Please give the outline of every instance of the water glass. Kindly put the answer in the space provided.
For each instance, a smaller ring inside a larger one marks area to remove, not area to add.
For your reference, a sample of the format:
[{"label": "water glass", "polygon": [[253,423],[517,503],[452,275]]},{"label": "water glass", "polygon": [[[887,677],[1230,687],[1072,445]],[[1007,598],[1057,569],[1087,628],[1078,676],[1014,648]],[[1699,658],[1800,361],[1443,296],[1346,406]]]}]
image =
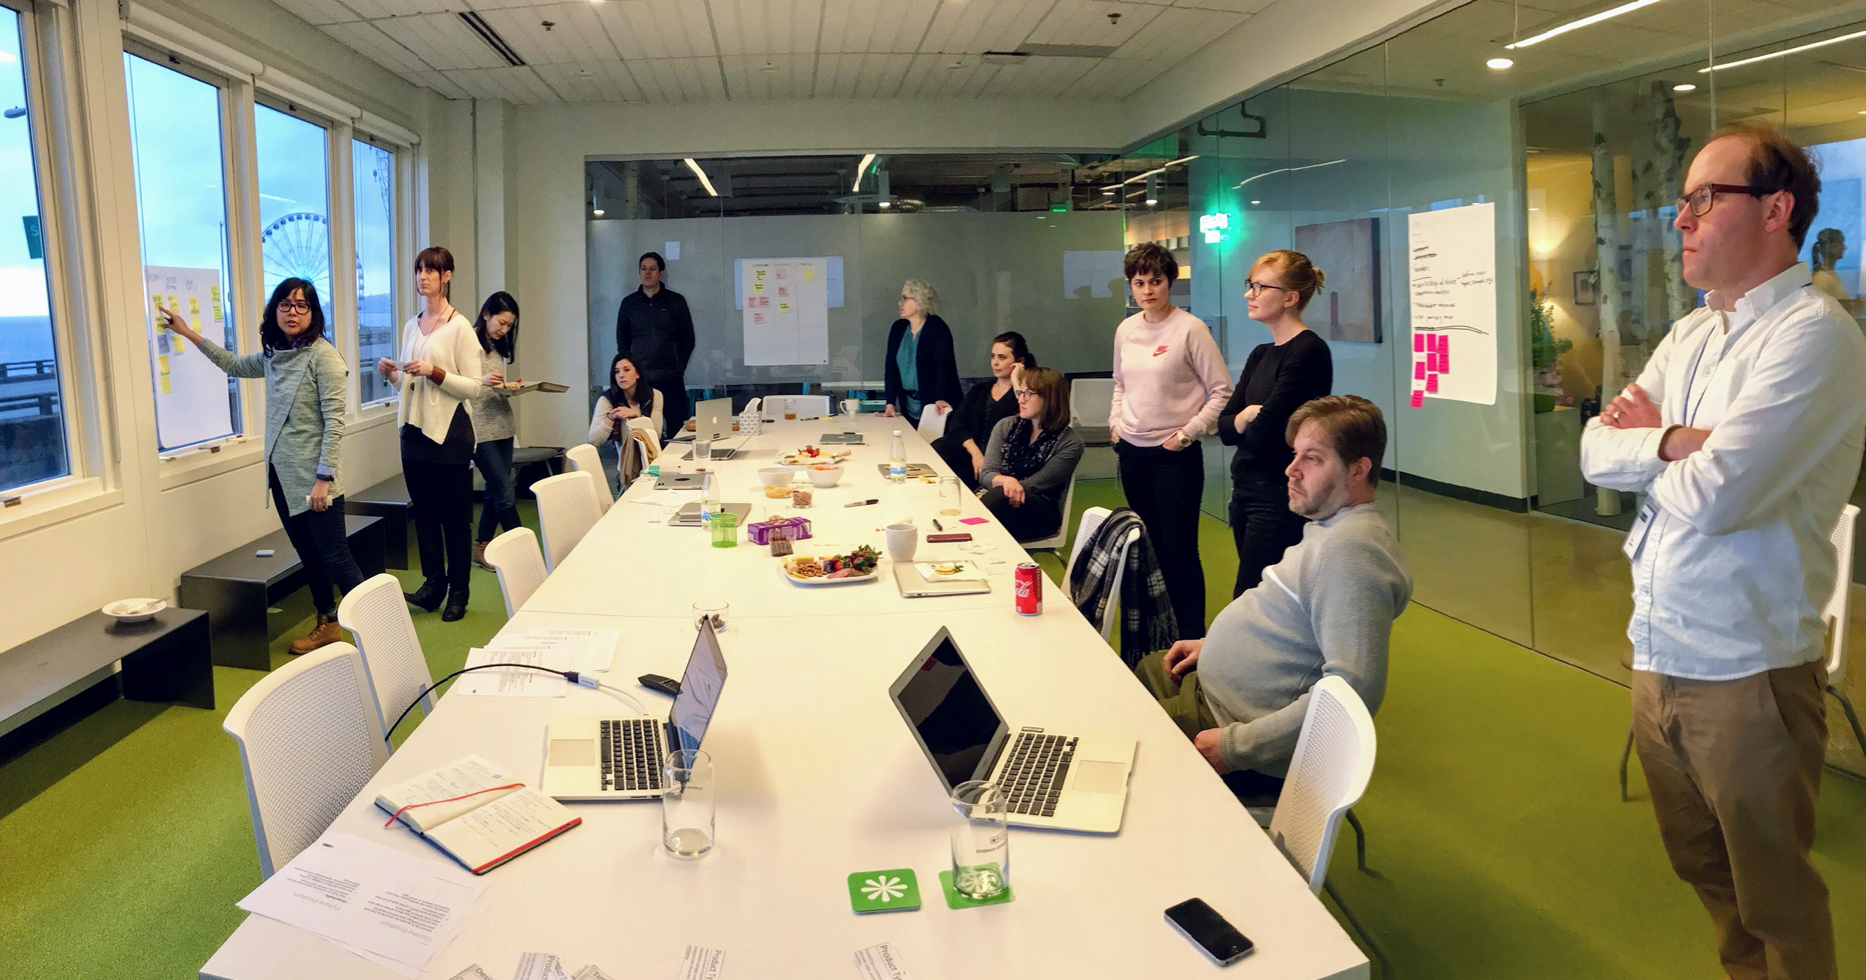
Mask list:
[{"label": "water glass", "polygon": [[668,853],[677,858],[694,859],[705,855],[715,844],[715,804],[716,788],[713,764],[709,754],[697,749],[676,749],[667,753],[663,767],[663,844]]},{"label": "water glass", "polygon": [[956,891],[967,898],[982,900],[997,897],[1008,885],[1008,802],[998,787],[982,781],[967,781],[953,788],[951,800],[950,834],[953,884]]},{"label": "water glass", "polygon": [[712,546],[716,548],[733,548],[737,546],[739,518],[737,512],[723,510],[712,515],[707,524],[710,531]]},{"label": "water glass", "polygon": [[938,487],[939,515],[944,516],[957,516],[961,513],[960,506],[961,485],[956,477],[944,477],[939,480]]},{"label": "water glass", "polygon": [[730,617],[729,604],[722,600],[712,600],[692,604],[692,612],[696,629],[709,622],[716,632],[723,632],[728,628]]},{"label": "water glass", "polygon": [[697,433],[694,442],[693,455],[694,461],[699,462],[710,461],[712,439],[710,433]]}]

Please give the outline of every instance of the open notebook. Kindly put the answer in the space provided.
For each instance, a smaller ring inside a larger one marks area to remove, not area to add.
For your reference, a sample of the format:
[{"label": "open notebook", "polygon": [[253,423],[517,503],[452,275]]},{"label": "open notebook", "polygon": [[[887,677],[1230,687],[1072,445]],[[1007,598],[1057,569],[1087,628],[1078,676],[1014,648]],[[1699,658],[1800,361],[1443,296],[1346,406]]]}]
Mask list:
[{"label": "open notebook", "polygon": [[476,874],[483,874],[582,822],[565,806],[524,784],[506,770],[478,756],[471,755],[406,782],[381,790],[374,803],[418,834]]}]

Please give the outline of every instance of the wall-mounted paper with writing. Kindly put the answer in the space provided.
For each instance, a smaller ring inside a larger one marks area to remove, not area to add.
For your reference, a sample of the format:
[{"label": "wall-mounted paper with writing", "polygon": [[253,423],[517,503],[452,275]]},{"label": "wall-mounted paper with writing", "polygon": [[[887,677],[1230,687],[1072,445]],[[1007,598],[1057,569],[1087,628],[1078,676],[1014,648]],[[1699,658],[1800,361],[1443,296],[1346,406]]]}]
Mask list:
[{"label": "wall-mounted paper with writing", "polygon": [[1408,261],[1414,370],[1410,406],[1419,408],[1426,398],[1494,405],[1497,391],[1497,297],[1495,208],[1492,202],[1409,214]]}]

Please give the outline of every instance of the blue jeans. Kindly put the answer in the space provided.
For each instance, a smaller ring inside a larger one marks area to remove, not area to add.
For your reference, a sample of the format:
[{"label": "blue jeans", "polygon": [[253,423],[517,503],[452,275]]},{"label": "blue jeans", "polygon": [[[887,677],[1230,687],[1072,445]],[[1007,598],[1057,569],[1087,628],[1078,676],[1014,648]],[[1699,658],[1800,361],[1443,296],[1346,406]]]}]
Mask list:
[{"label": "blue jeans", "polygon": [[523,526],[515,506],[516,487],[513,468],[514,440],[509,438],[479,442],[475,451],[474,461],[486,486],[475,540],[485,542],[492,540],[495,525],[501,525],[508,531]]}]

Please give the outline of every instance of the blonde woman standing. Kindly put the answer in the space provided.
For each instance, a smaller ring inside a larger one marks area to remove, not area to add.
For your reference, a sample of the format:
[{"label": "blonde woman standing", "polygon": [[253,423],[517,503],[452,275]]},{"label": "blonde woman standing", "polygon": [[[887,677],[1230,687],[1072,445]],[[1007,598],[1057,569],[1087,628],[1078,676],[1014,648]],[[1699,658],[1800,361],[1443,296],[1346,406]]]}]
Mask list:
[{"label": "blonde woman standing", "polygon": [[481,392],[481,346],[471,323],[451,305],[448,294],[455,263],[448,249],[432,245],[417,256],[414,270],[424,309],[403,326],[399,363],[386,357],[378,360],[378,372],[400,391],[398,416],[404,476],[413,507],[424,583],[415,593],[404,593],[408,602],[430,613],[446,602],[441,620],[451,622],[464,618],[468,600],[471,559],[471,470],[476,438],[467,402]]}]

